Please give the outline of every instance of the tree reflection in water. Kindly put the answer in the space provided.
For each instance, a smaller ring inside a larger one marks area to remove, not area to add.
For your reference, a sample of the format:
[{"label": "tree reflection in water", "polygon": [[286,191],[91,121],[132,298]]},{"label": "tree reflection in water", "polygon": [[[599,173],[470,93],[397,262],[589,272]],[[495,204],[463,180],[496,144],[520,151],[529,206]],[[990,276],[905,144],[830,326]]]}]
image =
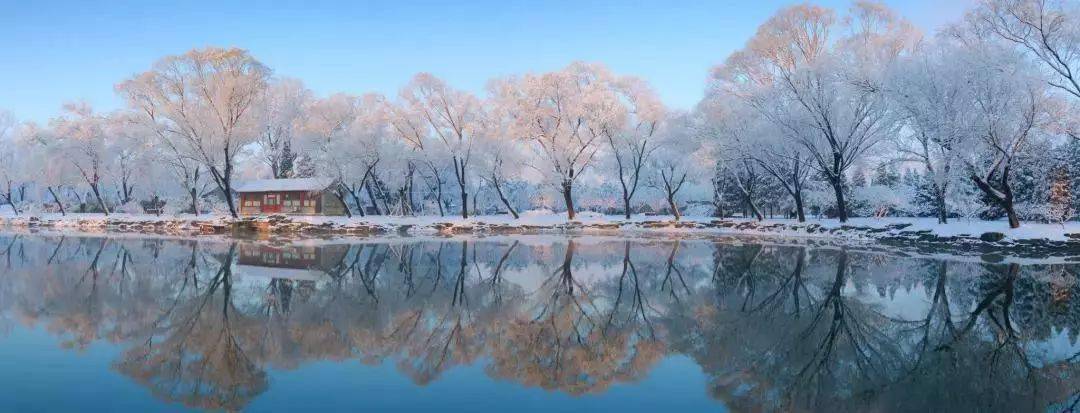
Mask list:
[{"label": "tree reflection in water", "polygon": [[77,351],[102,340],[125,349],[113,366],[163,400],[201,408],[240,409],[269,388],[266,368],[295,369],[317,360],[358,360],[369,365],[390,362],[418,385],[431,383],[456,366],[480,364],[490,377],[572,394],[601,393],[612,385],[642,380],[662,358],[679,354],[693,359],[709,378],[709,393],[736,410],[969,410],[1028,411],[1071,404],[1080,378],[1077,337],[1080,318],[1076,264],[1026,265],[902,257],[846,249],[699,240],[632,240],[589,238],[453,239],[347,243],[319,241],[288,243],[23,235],[0,237],[0,316],[6,324],[45,325],[63,346]]}]

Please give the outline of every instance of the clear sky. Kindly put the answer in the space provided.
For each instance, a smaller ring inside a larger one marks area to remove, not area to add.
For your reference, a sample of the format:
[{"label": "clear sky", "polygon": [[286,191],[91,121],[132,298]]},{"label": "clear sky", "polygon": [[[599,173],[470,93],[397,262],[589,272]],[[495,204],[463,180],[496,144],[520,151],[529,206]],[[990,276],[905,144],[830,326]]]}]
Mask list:
[{"label": "clear sky", "polygon": [[[675,108],[690,108],[702,95],[708,69],[739,48],[772,13],[793,1],[778,0],[616,1],[310,1],[277,3],[217,1],[73,1],[67,2],[0,0],[0,107],[12,111],[18,119],[44,122],[57,113],[62,102],[82,99],[105,111],[122,105],[112,86],[132,74],[145,70],[160,57],[210,45],[244,47],[273,69],[276,75],[300,78],[319,95],[341,91],[359,94],[372,91],[392,95],[416,72],[428,71],[461,88],[480,93],[489,78],[510,74],[554,70],[574,60],[601,61],[618,73],[635,75],[649,80],[667,104]],[[973,0],[887,0],[888,4],[929,33],[946,23],[958,20]],[[815,3],[846,10],[849,1],[823,0]]]}]

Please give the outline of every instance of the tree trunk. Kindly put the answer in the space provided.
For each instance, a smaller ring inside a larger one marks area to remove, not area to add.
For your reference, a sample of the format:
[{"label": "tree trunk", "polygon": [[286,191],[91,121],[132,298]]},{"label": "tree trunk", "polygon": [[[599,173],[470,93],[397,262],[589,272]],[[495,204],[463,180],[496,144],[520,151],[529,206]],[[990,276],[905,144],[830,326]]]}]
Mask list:
[{"label": "tree trunk", "polygon": [[802,223],[806,221],[802,196],[801,194],[801,190],[795,190],[793,196],[795,203],[796,213],[798,222]]},{"label": "tree trunk", "polygon": [[935,198],[936,210],[937,208],[938,222],[940,224],[947,224],[947,209],[944,191],[938,188],[937,184],[934,185]]},{"label": "tree trunk", "polygon": [[748,197],[747,204],[751,212],[755,217],[759,221],[763,221],[764,217],[762,213],[755,203],[750,199]]},{"label": "tree trunk", "polygon": [[193,187],[189,189],[190,202],[193,213],[196,217],[199,216],[199,213],[197,201],[198,198],[197,189]]},{"label": "tree trunk", "polygon": [[837,215],[839,221],[843,223],[848,221],[848,210],[847,212],[845,197],[843,191],[843,176],[839,176],[835,178],[830,178],[834,191],[836,203]]},{"label": "tree trunk", "polygon": [[455,155],[453,161],[454,170],[460,192],[461,206],[461,215],[463,219],[468,219],[468,194],[466,189],[465,164],[464,160],[460,161]]},{"label": "tree trunk", "polygon": [[5,195],[7,203],[10,205],[13,211],[14,215],[18,216],[19,212],[16,206],[13,201],[13,194],[11,182],[9,181],[7,185],[7,191]]},{"label": "tree trunk", "polygon": [[[409,206],[411,211],[416,214],[418,209],[415,200],[414,193],[415,193],[413,179],[413,172],[414,171],[410,170],[409,178],[407,186],[408,188],[408,192],[407,197]],[[421,210],[420,213],[425,213]],[[421,204],[421,207],[419,209],[423,209]]]},{"label": "tree trunk", "polygon": [[564,181],[562,184],[562,190],[565,204],[567,209],[568,219],[571,220],[575,219],[576,214],[574,209],[574,205],[572,195],[572,182],[568,181]]},{"label": "tree trunk", "polygon": [[376,197],[370,183],[365,183],[364,185],[373,209],[373,215],[382,215],[382,212],[380,210],[376,201]]},{"label": "tree trunk", "polygon": [[631,217],[631,213],[630,200],[628,196],[626,194],[624,189],[623,201],[624,207],[624,215],[625,219],[629,220]]},{"label": "tree trunk", "polygon": [[17,216],[19,215],[19,212],[12,200],[12,196],[9,192],[7,196],[6,195],[7,202],[12,208],[14,215]]},{"label": "tree trunk", "polygon": [[55,192],[52,186],[48,186],[48,189],[50,193],[54,198],[55,202],[58,207],[60,211],[62,216],[66,216],[66,212],[65,210],[62,202]]},{"label": "tree trunk", "polygon": [[[364,210],[364,206],[362,204],[357,191],[349,189],[348,191],[353,201],[357,208],[357,211],[361,217],[365,217],[366,215]],[[348,207],[346,204],[346,210]],[[351,214],[350,215],[351,218]]]},{"label": "tree trunk", "polygon": [[95,197],[98,202],[100,207],[105,215],[108,216],[109,212],[107,207],[100,194],[99,188],[98,184],[92,184],[91,187],[93,193]]},{"label": "tree trunk", "polygon": [[232,181],[233,167],[232,156],[227,148],[225,152],[225,162],[223,174],[214,167],[210,168],[211,174],[220,189],[225,200],[232,218],[238,218],[238,214],[232,192]]},{"label": "tree trunk", "polygon": [[226,180],[223,190],[224,194],[230,214],[234,219],[239,217],[237,209],[232,194],[231,182],[228,180]]},{"label": "tree trunk", "polygon": [[681,213],[675,201],[674,193],[668,192],[667,196],[667,200],[672,213],[674,217],[675,221],[681,220]]},{"label": "tree trunk", "polygon": [[1017,214],[1015,210],[1014,203],[1011,197],[1003,202],[1005,211],[1007,215],[1009,226],[1011,228],[1020,228],[1020,222]]},{"label": "tree trunk", "polygon": [[463,185],[459,185],[460,189],[460,196],[462,204],[461,207],[461,215],[463,219],[467,219],[469,217],[468,210],[468,194]]},{"label": "tree trunk", "polygon": [[493,181],[497,194],[504,205],[515,220],[519,219],[519,215],[517,211],[513,208],[506,197],[505,197],[500,185],[498,178],[495,176],[493,176]]},{"label": "tree trunk", "polygon": [[481,215],[481,213],[478,207],[479,191],[479,189],[477,192],[472,195],[472,206],[473,216],[477,216]]},{"label": "tree trunk", "polygon": [[443,201],[443,194],[441,182],[437,182],[436,189],[436,200],[439,210],[440,217],[445,217],[445,211]]},{"label": "tree trunk", "polygon": [[1005,210],[1010,228],[1017,228],[1021,225],[1018,216],[1015,210],[1014,199],[1009,180],[1009,175],[1010,169],[1007,165],[1003,170],[1002,175],[999,181],[1001,188],[1000,192],[991,186],[988,177],[985,181],[978,176],[973,174],[971,177],[977,187],[981,190]]}]

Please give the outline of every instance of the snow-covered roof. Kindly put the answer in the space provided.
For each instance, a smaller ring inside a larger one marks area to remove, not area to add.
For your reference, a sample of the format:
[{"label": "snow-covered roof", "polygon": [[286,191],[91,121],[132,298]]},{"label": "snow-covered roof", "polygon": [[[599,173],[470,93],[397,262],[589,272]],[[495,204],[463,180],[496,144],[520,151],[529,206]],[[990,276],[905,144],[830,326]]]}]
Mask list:
[{"label": "snow-covered roof", "polygon": [[333,184],[334,180],[330,178],[320,177],[314,178],[299,178],[277,179],[262,179],[243,182],[235,186],[235,192],[262,192],[285,191],[319,191],[324,190]]}]

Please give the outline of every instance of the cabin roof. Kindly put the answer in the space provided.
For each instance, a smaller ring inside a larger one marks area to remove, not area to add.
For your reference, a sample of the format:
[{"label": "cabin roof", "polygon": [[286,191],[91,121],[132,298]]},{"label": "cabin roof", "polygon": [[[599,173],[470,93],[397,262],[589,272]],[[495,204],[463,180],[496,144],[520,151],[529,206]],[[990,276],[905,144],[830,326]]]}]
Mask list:
[{"label": "cabin roof", "polygon": [[246,181],[239,184],[235,187],[235,192],[267,192],[290,191],[321,191],[330,187],[334,182],[332,178],[318,177],[312,178],[265,179]]}]

